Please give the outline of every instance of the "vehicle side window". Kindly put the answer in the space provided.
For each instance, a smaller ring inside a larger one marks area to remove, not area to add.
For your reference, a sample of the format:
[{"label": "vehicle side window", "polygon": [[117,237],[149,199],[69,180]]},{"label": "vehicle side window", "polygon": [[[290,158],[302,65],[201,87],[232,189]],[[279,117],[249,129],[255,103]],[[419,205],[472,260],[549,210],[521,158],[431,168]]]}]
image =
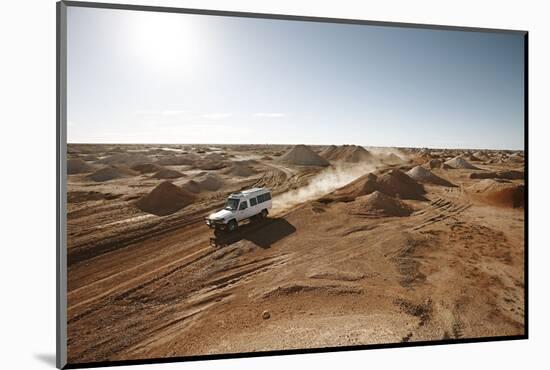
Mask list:
[{"label": "vehicle side window", "polygon": [[250,205],[252,206],[256,206],[257,204],[257,199],[255,198],[251,198],[250,201]]},{"label": "vehicle side window", "polygon": [[262,203],[266,201],[271,200],[271,194],[269,193],[265,193],[263,194],[262,194],[257,197],[258,203]]},{"label": "vehicle side window", "polygon": [[239,210],[243,210],[247,208],[248,206],[247,207],[247,202],[248,201],[245,200],[241,201],[241,202],[239,206]]}]

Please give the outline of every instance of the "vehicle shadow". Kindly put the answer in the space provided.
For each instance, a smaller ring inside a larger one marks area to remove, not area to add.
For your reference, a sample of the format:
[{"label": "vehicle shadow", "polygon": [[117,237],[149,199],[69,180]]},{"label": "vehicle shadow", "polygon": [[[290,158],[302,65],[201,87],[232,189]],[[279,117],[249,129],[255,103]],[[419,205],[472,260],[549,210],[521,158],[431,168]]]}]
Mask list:
[{"label": "vehicle shadow", "polygon": [[253,243],[257,246],[265,249],[270,248],[271,245],[295,232],[297,229],[284,218],[267,218],[267,219],[251,221],[247,224],[240,225],[238,229],[234,232],[216,231],[211,239],[211,245],[218,247],[222,247],[230,245],[242,240],[247,240]]}]

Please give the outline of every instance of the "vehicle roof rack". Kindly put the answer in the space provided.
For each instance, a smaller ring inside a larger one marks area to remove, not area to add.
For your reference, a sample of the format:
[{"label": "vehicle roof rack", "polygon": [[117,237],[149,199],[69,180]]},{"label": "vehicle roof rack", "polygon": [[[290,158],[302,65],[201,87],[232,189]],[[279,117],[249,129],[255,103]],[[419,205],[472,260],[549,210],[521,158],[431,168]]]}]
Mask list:
[{"label": "vehicle roof rack", "polygon": [[258,187],[250,189],[249,189],[233,193],[230,194],[230,196],[235,197],[243,197],[247,195],[261,191],[266,191],[266,189],[262,187]]}]

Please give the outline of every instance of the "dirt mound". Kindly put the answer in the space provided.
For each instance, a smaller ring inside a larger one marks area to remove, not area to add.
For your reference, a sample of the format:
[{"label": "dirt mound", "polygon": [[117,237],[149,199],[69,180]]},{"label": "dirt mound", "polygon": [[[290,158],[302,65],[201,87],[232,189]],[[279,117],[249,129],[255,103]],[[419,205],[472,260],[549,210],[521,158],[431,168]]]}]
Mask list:
[{"label": "dirt mound", "polygon": [[330,161],[346,162],[351,163],[357,163],[372,160],[373,157],[372,154],[362,147],[354,145],[344,145],[339,147],[332,145],[321,152],[320,155],[324,158]]},{"label": "dirt mound", "polygon": [[429,170],[425,169],[425,167],[417,166],[407,172],[406,174],[413,179],[419,182],[431,183],[432,184],[450,187],[457,187],[455,185],[445,179],[438,176],[434,174]]},{"label": "dirt mound", "polygon": [[319,200],[322,203],[328,203],[334,201],[338,201],[349,202],[354,200],[358,197],[369,194],[373,192],[378,189],[377,177],[374,173],[370,173],[357,179],[343,187],[337,190],[331,194],[324,197]]},{"label": "dirt mound", "polygon": [[141,163],[135,165],[131,167],[131,169],[138,172],[142,174],[152,173],[157,172],[163,169],[163,167],[156,164],[150,163]]},{"label": "dirt mound", "polygon": [[379,191],[373,191],[371,194],[359,197],[355,201],[350,209],[350,213],[365,216],[392,216],[399,217],[408,216],[412,213],[412,209],[402,202]]},{"label": "dirt mound", "polygon": [[138,173],[126,167],[122,166],[109,166],[100,169],[89,175],[88,178],[89,179],[96,182],[103,182],[123,177],[128,177],[137,175]]},{"label": "dirt mound", "polygon": [[220,189],[224,185],[224,181],[218,176],[214,174],[209,173],[202,178],[197,181],[197,185],[198,184],[200,189],[203,190],[212,191],[216,191]]},{"label": "dirt mound", "polygon": [[394,169],[378,177],[377,182],[379,190],[387,195],[394,196],[405,199],[425,200],[424,196],[425,192],[424,187],[406,174],[400,170]]},{"label": "dirt mound", "polygon": [[93,172],[94,168],[81,159],[69,159],[67,162],[67,174],[77,174]]},{"label": "dirt mound", "polygon": [[443,164],[443,162],[439,159],[432,159],[428,161],[428,166],[431,168],[429,169],[442,168]]},{"label": "dirt mound", "polygon": [[524,158],[523,155],[517,152],[512,154],[506,159],[510,162],[515,163],[522,163],[524,162]]},{"label": "dirt mound", "polygon": [[475,169],[479,170],[480,168],[474,166],[461,156],[457,156],[445,162],[445,164],[455,169]]},{"label": "dirt mound", "polygon": [[120,165],[131,166],[142,163],[151,163],[153,160],[146,155],[139,153],[117,153],[119,154],[114,154],[100,160],[98,162],[102,164],[113,165]]},{"label": "dirt mound", "polygon": [[516,208],[520,208],[524,207],[524,184],[515,184],[507,180],[495,179],[484,179],[475,184],[471,185],[468,190],[480,199],[488,203],[496,206]]},{"label": "dirt mound", "polygon": [[419,150],[418,153],[419,156],[430,156],[431,154],[431,150],[427,148],[423,148]]},{"label": "dirt mound", "polygon": [[152,177],[158,179],[174,179],[179,178],[185,176],[184,174],[178,171],[170,169],[161,169],[161,170],[155,173]]},{"label": "dirt mound", "polygon": [[378,191],[393,197],[397,197],[405,199],[422,200],[426,199],[423,195],[425,192],[424,187],[406,174],[399,170],[394,169],[377,177],[374,173],[370,173],[359,178],[319,200],[319,202],[326,204],[333,202],[348,202],[353,201],[357,198]]},{"label": "dirt mound", "polygon": [[478,152],[473,153],[473,157],[474,156],[480,160],[487,160],[488,158],[487,154],[481,151],[476,151]]},{"label": "dirt mound", "polygon": [[331,145],[326,147],[322,150],[319,153],[320,156],[328,160],[333,157],[338,149],[339,148],[335,145]]},{"label": "dirt mound", "polygon": [[185,207],[193,202],[195,198],[194,195],[180,188],[168,181],[165,181],[157,186],[148,194],[139,199],[135,204],[142,211],[160,216],[171,214]]},{"label": "dirt mound", "polygon": [[500,179],[515,180],[519,180],[524,179],[524,172],[522,171],[511,170],[507,171],[486,172],[482,173],[474,173],[470,174],[470,179]]},{"label": "dirt mound", "polygon": [[189,180],[189,181],[182,185],[182,188],[187,191],[193,193],[197,194],[201,192],[201,188],[199,184],[195,181],[193,180]]},{"label": "dirt mound", "polygon": [[517,208],[524,208],[524,185],[512,185],[498,190],[491,191],[486,194],[486,198],[488,202],[497,206]]},{"label": "dirt mound", "polygon": [[241,177],[248,177],[253,175],[257,173],[253,168],[242,162],[234,162],[231,167],[227,169],[224,173],[230,175]]},{"label": "dirt mound", "polygon": [[310,166],[329,166],[330,164],[328,161],[317,154],[308,147],[304,145],[295,145],[292,149],[282,156],[281,155],[280,161],[284,163],[293,165]]},{"label": "dirt mound", "polygon": [[348,146],[346,145],[341,148],[340,153],[336,156],[335,160],[338,161],[353,163],[358,163],[362,162],[371,161],[373,158],[372,154],[361,146],[350,145]]},{"label": "dirt mound", "polygon": [[190,155],[175,155],[166,155],[156,161],[157,164],[165,166],[192,165],[201,158],[197,157],[199,156],[188,154]]},{"label": "dirt mound", "polygon": [[212,153],[207,155],[202,159],[195,163],[195,167],[204,170],[215,170],[224,168],[228,166],[228,163],[223,156],[217,153]]},{"label": "dirt mound", "polygon": [[385,163],[391,165],[403,163],[403,159],[395,154],[396,153],[388,153],[390,154],[385,154],[381,155],[380,159]]},{"label": "dirt mound", "polygon": [[484,179],[468,187],[468,190],[473,193],[483,193],[491,191],[500,189],[512,183],[508,180],[496,179]]}]

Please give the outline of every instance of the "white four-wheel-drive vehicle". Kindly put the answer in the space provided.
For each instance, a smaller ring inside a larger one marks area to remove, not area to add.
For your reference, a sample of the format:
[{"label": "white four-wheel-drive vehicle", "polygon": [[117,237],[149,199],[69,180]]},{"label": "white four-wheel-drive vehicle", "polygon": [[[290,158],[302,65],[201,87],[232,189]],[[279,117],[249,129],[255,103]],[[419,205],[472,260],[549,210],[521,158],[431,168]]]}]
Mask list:
[{"label": "white four-wheel-drive vehicle", "polygon": [[215,213],[209,215],[206,219],[206,224],[211,228],[222,230],[233,231],[237,228],[240,221],[252,218],[265,218],[272,206],[271,193],[269,189],[265,188],[254,188],[236,193],[232,193],[227,199],[223,209]]}]

